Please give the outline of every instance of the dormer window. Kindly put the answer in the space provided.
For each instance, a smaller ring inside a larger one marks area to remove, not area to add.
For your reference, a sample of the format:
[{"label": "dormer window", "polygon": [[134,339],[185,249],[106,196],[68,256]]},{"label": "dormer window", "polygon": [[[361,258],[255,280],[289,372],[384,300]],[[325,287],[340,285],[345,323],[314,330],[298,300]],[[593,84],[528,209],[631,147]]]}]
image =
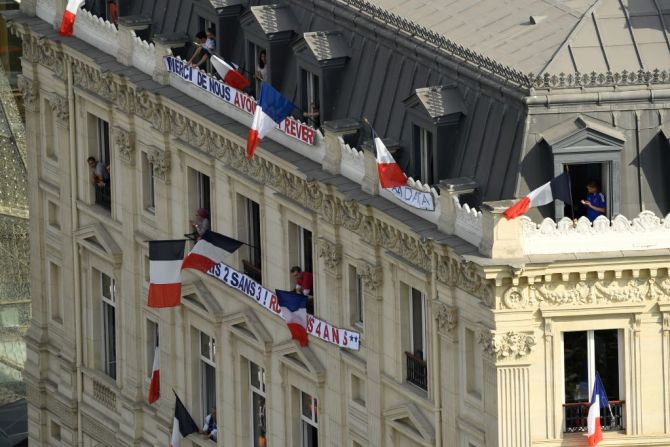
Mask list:
[{"label": "dormer window", "polygon": [[459,135],[459,126],[461,119],[465,114],[465,107],[460,93],[457,86],[436,86],[417,89],[414,94],[404,101],[410,118],[409,122],[412,140],[412,150],[410,156],[410,173],[416,179],[420,179],[424,184],[435,185],[442,179],[451,177],[450,168],[453,164],[456,153]]}]

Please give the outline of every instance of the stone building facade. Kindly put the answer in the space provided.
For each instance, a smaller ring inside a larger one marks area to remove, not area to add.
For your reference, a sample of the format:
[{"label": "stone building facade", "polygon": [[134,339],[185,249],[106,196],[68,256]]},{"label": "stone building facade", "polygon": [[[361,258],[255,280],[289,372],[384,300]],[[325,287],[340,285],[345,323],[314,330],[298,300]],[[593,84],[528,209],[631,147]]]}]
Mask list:
[{"label": "stone building facade", "polygon": [[[120,21],[118,29],[83,10],[78,15],[74,39],[60,39],[54,29],[65,4],[61,1],[22,1],[22,11],[9,16],[13,31],[23,39],[23,89],[26,114],[32,262],[33,318],[26,338],[30,445],[135,446],[166,445],[172,425],[175,390],[198,422],[216,405],[219,422],[219,445],[256,446],[263,434],[270,446],[551,446],[584,444],[585,406],[597,370],[613,397],[604,445],[670,445],[670,220],[646,210],[634,218],[545,221],[538,225],[527,217],[510,221],[500,218],[508,202],[486,202],[475,210],[458,199],[473,193],[477,183],[462,178],[440,181],[439,192],[412,180],[414,186],[434,195],[436,211],[415,211],[401,204],[387,191],[379,191],[374,154],[353,148],[345,141],[358,126],[345,118],[325,123],[311,146],[277,131],[263,141],[255,157],[247,162],[243,150],[250,116],[165,70],[170,41],[136,39],[131,23]],[[289,267],[299,264],[315,276],[315,317],[360,335],[360,350],[351,350],[312,336],[306,349],[294,344],[283,321],[219,280],[199,274],[185,273],[182,306],[170,309],[148,309],[148,240],[177,238],[187,231],[193,210],[205,206],[212,211],[212,229],[247,242],[258,250],[242,249],[225,262],[271,288],[290,288]],[[618,135],[586,120],[543,136],[558,147],[569,139],[617,142]],[[90,183],[89,155],[110,165],[111,187],[105,197]],[[155,345],[160,348],[162,398],[152,406],[146,402]],[[183,445],[215,445],[204,437],[191,434]]]}]

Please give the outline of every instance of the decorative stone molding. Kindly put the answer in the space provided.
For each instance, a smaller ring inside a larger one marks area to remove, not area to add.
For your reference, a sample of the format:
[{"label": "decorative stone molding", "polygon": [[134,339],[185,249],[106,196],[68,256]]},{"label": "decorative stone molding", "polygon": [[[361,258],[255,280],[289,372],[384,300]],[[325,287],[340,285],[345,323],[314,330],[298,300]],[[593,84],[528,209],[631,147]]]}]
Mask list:
[{"label": "decorative stone molding", "polygon": [[442,332],[449,332],[453,331],[456,327],[458,318],[458,309],[441,302],[435,300],[434,304],[435,308],[435,317],[437,321],[438,330]]},{"label": "decorative stone molding", "polygon": [[63,127],[67,127],[69,123],[69,106],[68,102],[66,98],[55,93],[46,93],[46,99],[51,109],[55,114],[56,120],[59,125]]},{"label": "decorative stone molding", "polygon": [[82,431],[102,443],[106,446],[114,446],[118,445],[115,433],[102,423],[96,420],[85,412],[82,416]]},{"label": "decorative stone molding", "polygon": [[108,408],[112,410],[116,410],[116,395],[112,389],[97,380],[93,380],[93,397],[104,405]]},{"label": "decorative stone molding", "polygon": [[170,153],[159,149],[153,146],[147,153],[147,159],[153,166],[154,177],[163,181],[164,183],[169,184],[169,175],[171,168],[171,160]]},{"label": "decorative stone molding", "polygon": [[360,262],[357,267],[358,274],[360,274],[362,278],[364,284],[366,288],[373,292],[377,291],[382,285],[383,281],[383,271],[381,266],[374,266],[365,262]]},{"label": "decorative stone molding", "polygon": [[319,257],[324,258],[324,262],[328,269],[335,270],[340,264],[342,258],[341,253],[341,245],[333,243],[323,238],[319,238],[317,243],[318,255]]},{"label": "decorative stone molding", "polygon": [[638,303],[657,301],[662,302],[670,299],[670,277],[661,279],[647,278],[580,281],[575,283],[532,284],[524,287],[514,286],[509,287],[502,295],[500,307],[504,309],[517,309],[537,307],[543,308],[565,306],[590,306]]},{"label": "decorative stone molding", "polygon": [[73,430],[76,430],[77,424],[76,408],[71,408],[67,406],[62,402],[56,398],[54,394],[47,394],[46,403],[47,409],[51,412],[58,415],[61,423],[65,426]]},{"label": "decorative stone molding", "polygon": [[532,332],[524,332],[518,333],[511,331],[501,334],[495,332],[487,329],[481,332],[479,336],[479,342],[482,346],[485,353],[499,360],[504,359],[512,359],[525,357],[531,353],[536,343],[536,339]]},{"label": "decorative stone molding", "polygon": [[670,331],[670,312],[663,312],[662,315],[662,329],[665,333]]},{"label": "decorative stone molding", "polygon": [[532,80],[532,86],[536,88],[563,88],[617,86],[658,84],[667,84],[670,80],[670,72],[666,70],[662,70],[656,69],[652,71],[645,71],[641,69],[636,72],[624,70],[620,72],[616,72],[608,71],[604,73],[598,73],[594,72],[588,73],[567,73],[553,74],[545,73],[539,77],[531,73],[527,77]]},{"label": "decorative stone molding", "polygon": [[131,166],[135,164],[134,155],[135,150],[134,137],[134,132],[127,131],[119,127],[114,127],[112,136],[114,144],[118,151],[120,159]]},{"label": "decorative stone molding", "polygon": [[38,90],[36,83],[23,75],[18,75],[17,82],[18,88],[21,93],[23,98],[24,108],[28,111],[36,112],[39,111]]}]

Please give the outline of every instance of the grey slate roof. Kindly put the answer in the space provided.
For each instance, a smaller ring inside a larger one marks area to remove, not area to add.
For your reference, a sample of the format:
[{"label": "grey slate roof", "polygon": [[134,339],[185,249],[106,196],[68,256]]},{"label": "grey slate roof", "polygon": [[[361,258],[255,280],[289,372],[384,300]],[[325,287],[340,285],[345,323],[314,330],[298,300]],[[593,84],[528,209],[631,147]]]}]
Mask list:
[{"label": "grey slate roof", "polygon": [[465,113],[465,108],[462,96],[458,88],[452,85],[446,86],[434,86],[416,89],[416,95],[430,117],[435,119],[456,113]]},{"label": "grey slate roof", "polygon": [[250,9],[255,18],[263,31],[266,35],[287,31],[297,30],[298,26],[294,16],[288,7],[279,5],[267,5],[263,6],[252,6]]},{"label": "grey slate roof", "polygon": [[327,32],[308,32],[304,33],[303,37],[308,47],[313,54],[316,60],[320,62],[349,57],[350,51],[341,33],[336,31],[331,31]]}]

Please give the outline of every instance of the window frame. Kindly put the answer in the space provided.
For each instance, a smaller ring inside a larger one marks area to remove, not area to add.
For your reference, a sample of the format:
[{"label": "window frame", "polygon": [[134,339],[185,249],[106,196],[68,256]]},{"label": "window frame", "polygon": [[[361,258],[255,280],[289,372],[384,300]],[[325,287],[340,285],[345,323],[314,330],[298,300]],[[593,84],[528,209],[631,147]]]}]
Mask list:
[{"label": "window frame", "polygon": [[[299,407],[300,413],[300,445],[303,447],[309,446],[305,437],[307,426],[316,430],[317,436],[317,445],[319,437],[318,412],[318,399],[315,397],[301,390],[299,395],[300,403]],[[303,404],[304,404],[304,396],[307,396],[312,406],[309,418],[305,414]]]},{"label": "window frame", "polygon": [[[199,362],[200,392],[200,404],[203,418],[208,415],[211,408],[208,404],[207,387],[207,370],[208,372],[210,367],[213,371],[214,383],[214,392],[213,394],[214,406],[216,406],[216,344],[215,339],[204,332],[198,330],[198,354]],[[206,357],[202,352],[203,337],[205,337],[209,340],[208,344],[208,353]]]},{"label": "window frame", "polygon": [[142,191],[143,189],[142,201],[143,209],[154,216],[156,211],[155,190],[155,179],[153,163],[149,161],[148,155],[146,152],[142,152],[141,162],[142,164],[141,168],[142,174]]},{"label": "window frame", "polygon": [[433,130],[414,122],[412,125],[412,135],[414,150],[418,157],[418,168],[419,177],[422,183],[428,185],[433,185],[437,183],[437,177],[435,141],[435,136]]},{"label": "window frame", "polygon": [[364,289],[363,276],[357,271],[359,270],[357,266],[349,264],[347,269],[349,290],[348,289],[350,308],[350,324],[361,329],[364,328],[365,322],[365,308]]},{"label": "window frame", "polygon": [[[101,312],[102,314],[102,323],[101,328],[103,333],[102,336],[103,348],[102,352],[103,368],[104,373],[116,381],[118,375],[117,352],[116,303],[116,282],[114,278],[100,271]],[[105,295],[103,276],[109,278],[109,296]],[[113,333],[110,338],[109,311],[113,320]]]},{"label": "window frame", "polygon": [[[159,322],[154,320],[151,318],[146,318],[145,322],[146,328],[146,367],[147,370],[146,375],[148,379],[151,379],[156,348],[160,346],[160,329]],[[153,331],[151,330],[153,325]]]},{"label": "window frame", "polygon": [[[249,377],[248,375],[249,383],[249,398],[250,408],[249,421],[252,433],[251,442],[251,447],[257,447],[257,440],[260,435],[255,433],[254,414],[255,409],[254,406],[254,394],[256,394],[264,399],[265,403],[265,411],[262,417],[263,419],[263,429],[267,440],[267,395],[265,379],[266,371],[263,367],[250,360],[248,362]],[[252,372],[253,370],[252,365],[256,367],[260,373],[262,371],[262,378],[259,378],[259,382],[261,389],[255,386],[252,381]]]}]

